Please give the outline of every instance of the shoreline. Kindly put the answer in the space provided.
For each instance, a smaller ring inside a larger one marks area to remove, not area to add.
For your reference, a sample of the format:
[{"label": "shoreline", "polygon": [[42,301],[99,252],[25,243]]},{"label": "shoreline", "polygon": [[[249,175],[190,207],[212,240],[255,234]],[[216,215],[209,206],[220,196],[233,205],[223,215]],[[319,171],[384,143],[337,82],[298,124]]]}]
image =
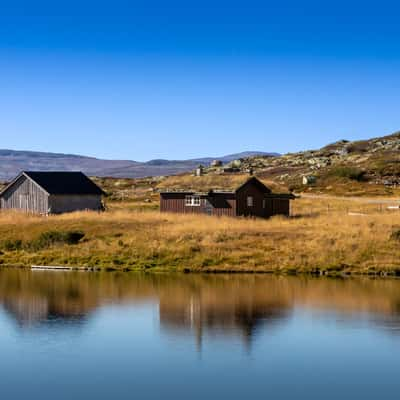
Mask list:
[{"label": "shoreline", "polygon": [[352,278],[356,277],[383,278],[400,278],[400,270],[391,271],[385,270],[371,271],[350,271],[342,272],[322,270],[312,270],[308,271],[299,269],[297,270],[293,269],[265,270],[260,269],[256,270],[246,269],[225,269],[211,268],[200,270],[201,269],[179,268],[143,268],[123,267],[119,268],[113,267],[92,267],[88,266],[84,267],[74,266],[34,266],[8,265],[2,264],[0,269],[16,269],[37,272],[35,271],[60,272],[85,272],[108,273],[122,273],[171,274],[177,274],[182,275],[186,274],[205,275],[218,275],[222,274],[231,275],[264,275],[309,277],[320,278],[326,277],[329,278]]}]

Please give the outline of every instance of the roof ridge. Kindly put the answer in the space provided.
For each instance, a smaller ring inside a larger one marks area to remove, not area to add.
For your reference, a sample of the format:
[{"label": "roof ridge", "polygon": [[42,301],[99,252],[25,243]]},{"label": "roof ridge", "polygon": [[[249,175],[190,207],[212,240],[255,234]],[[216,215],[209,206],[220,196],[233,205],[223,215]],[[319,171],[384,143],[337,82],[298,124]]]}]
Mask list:
[{"label": "roof ridge", "polygon": [[31,180],[43,190],[50,195],[104,195],[105,193],[100,187],[81,171],[23,171],[0,193],[2,194],[6,192],[10,187],[16,183],[21,176],[25,176],[26,178]]}]

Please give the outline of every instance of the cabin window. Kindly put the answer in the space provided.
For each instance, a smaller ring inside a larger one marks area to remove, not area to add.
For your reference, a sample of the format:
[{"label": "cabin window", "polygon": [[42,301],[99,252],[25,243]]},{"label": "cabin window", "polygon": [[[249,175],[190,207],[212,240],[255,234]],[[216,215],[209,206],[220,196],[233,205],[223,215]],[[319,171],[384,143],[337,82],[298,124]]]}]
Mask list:
[{"label": "cabin window", "polygon": [[253,207],[253,198],[252,196],[248,196],[247,199],[247,207]]},{"label": "cabin window", "polygon": [[200,196],[186,196],[185,201],[185,205],[188,206],[200,206],[201,204]]}]

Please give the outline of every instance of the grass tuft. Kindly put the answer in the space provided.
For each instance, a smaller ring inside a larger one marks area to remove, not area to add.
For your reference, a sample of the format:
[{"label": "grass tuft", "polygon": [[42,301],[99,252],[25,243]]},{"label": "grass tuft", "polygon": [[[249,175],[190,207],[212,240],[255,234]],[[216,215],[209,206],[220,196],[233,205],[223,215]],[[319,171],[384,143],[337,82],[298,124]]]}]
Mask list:
[{"label": "grass tuft", "polygon": [[38,238],[31,241],[28,245],[31,249],[38,250],[45,249],[55,245],[65,245],[63,244],[72,245],[76,245],[86,235],[81,231],[58,231],[52,230],[50,231],[46,231],[41,233]]}]

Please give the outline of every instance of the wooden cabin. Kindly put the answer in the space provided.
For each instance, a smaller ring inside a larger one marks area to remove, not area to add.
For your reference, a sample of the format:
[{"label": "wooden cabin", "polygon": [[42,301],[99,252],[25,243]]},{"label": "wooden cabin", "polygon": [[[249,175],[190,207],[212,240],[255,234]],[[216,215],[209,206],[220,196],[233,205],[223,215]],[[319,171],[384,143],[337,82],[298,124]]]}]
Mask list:
[{"label": "wooden cabin", "polygon": [[205,191],[187,190],[168,190],[160,192],[160,208],[161,212],[191,213],[221,216],[251,216],[264,218],[268,218],[275,215],[290,216],[290,200],[294,199],[293,195],[288,193],[282,194],[274,193],[258,179],[255,177],[251,177],[238,187],[231,190],[220,190],[212,188]]},{"label": "wooden cabin", "polygon": [[64,213],[83,210],[93,210],[98,211],[103,210],[102,197],[105,193],[97,185],[81,172],[42,172],[24,171],[17,176],[10,184],[0,192],[0,209],[14,209],[32,213],[43,214],[43,215]]}]

